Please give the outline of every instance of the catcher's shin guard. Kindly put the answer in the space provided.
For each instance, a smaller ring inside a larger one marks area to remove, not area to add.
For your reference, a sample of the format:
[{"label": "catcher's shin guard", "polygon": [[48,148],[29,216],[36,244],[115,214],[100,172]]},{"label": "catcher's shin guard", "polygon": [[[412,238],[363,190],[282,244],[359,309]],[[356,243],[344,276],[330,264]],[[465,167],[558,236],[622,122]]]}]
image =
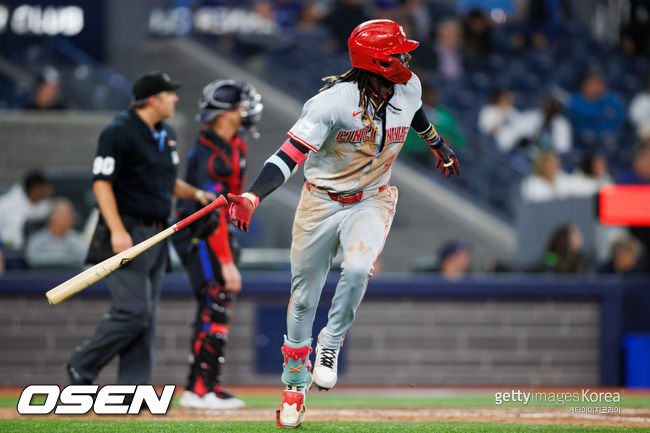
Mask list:
[{"label": "catcher's shin guard", "polygon": [[321,332],[318,338],[316,348],[316,355],[312,377],[312,383],[317,386],[318,389],[327,391],[333,387],[337,381],[337,370],[338,358],[340,350],[340,346],[336,348],[326,348],[321,345]]},{"label": "catcher's shin guard", "polygon": [[193,365],[193,373],[194,383],[191,384],[192,391],[201,396],[211,391],[221,383],[221,370],[224,359],[224,351],[227,337],[223,334],[214,334],[201,331],[194,342]]},{"label": "catcher's shin guard", "polygon": [[192,370],[190,380],[190,389],[202,398],[206,393],[213,392],[221,383],[221,370],[224,359],[229,329],[228,327],[230,299],[227,293],[217,286],[212,286],[206,292],[206,303],[200,313],[200,328],[194,339],[192,347]]}]

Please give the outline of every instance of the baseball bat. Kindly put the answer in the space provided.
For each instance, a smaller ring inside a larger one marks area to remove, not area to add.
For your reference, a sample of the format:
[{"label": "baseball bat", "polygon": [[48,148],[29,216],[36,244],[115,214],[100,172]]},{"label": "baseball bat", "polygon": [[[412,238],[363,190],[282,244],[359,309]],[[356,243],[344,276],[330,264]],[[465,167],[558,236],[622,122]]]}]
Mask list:
[{"label": "baseball bat", "polygon": [[221,195],[211,203],[202,208],[193,214],[155,235],[126,250],[111,257],[71,278],[45,293],[50,305],[56,305],[83,290],[89,286],[113,272],[132,260],[137,256],[151,247],[192,223],[199,218],[216,209],[225,205],[228,201]]}]

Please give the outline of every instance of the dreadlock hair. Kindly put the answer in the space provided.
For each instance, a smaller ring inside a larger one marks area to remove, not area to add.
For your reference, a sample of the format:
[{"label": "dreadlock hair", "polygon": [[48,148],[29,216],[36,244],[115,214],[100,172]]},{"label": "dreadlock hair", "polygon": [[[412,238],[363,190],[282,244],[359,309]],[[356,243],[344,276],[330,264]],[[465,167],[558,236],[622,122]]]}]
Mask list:
[{"label": "dreadlock hair", "polygon": [[[378,98],[378,90],[371,85],[370,78],[374,77],[378,80],[381,86],[388,88],[393,89],[394,83],[382,76],[366,70],[358,68],[353,68],[340,75],[328,76],[321,79],[327,83],[318,91],[321,92],[329,88],[338,83],[347,82],[356,82],[360,93],[359,106],[363,107],[363,116],[369,121],[372,128],[377,132],[371,117],[368,112],[368,107],[370,103],[371,99],[370,95],[374,95]],[[377,113],[380,107],[385,103],[390,106],[399,111],[400,109],[391,105],[388,101],[383,100],[374,112]]]}]

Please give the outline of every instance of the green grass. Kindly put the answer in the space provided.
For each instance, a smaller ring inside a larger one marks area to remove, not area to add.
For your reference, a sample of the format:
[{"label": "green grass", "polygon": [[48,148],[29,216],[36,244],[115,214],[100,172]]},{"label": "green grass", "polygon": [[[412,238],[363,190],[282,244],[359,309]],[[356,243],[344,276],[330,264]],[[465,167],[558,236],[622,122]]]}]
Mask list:
[{"label": "green grass", "polygon": [[[446,396],[399,396],[401,397],[340,394],[310,393],[307,399],[308,407],[313,408],[409,408],[413,409],[422,408],[497,408],[493,393],[485,394],[452,395]],[[593,406],[613,406],[631,408],[650,408],[650,396],[632,395],[623,395],[620,403],[608,404],[600,404],[584,402],[574,402],[558,405],[552,402],[531,402],[525,407],[566,407]],[[259,408],[274,407],[278,405],[280,396],[245,396],[241,397],[249,408]],[[509,408],[524,407],[523,403],[515,402],[504,402],[500,407]],[[178,404],[176,398],[171,405],[174,406]]]},{"label": "green grass", "polygon": [[[18,420],[0,421],[0,431],[20,433],[45,432],[75,433],[80,432],[143,432],[160,433],[164,432],[203,433],[208,432],[231,433],[248,433],[279,432],[274,423],[267,422],[156,421],[92,421],[67,419],[63,420],[45,420],[26,419]],[[610,432],[619,433],[627,432],[632,433],[650,432],[650,428],[634,428],[567,426],[568,425],[552,426],[525,424],[506,424],[446,422],[427,423],[421,422],[385,422],[381,423],[363,422],[305,422],[297,432],[322,432],[407,433],[435,432],[456,433],[527,433],[531,432],[568,433],[606,433]]]},{"label": "green grass", "polygon": [[[496,407],[493,393],[456,395],[423,396],[373,396],[363,393],[357,394],[339,394],[311,392],[308,396],[308,407],[313,408],[408,408],[414,409],[423,408],[492,408]],[[620,404],[591,404],[587,402],[576,402],[566,403],[562,406],[551,402],[530,402],[526,407],[566,407],[591,406],[619,406],[625,408],[650,408],[650,395],[623,394]],[[248,408],[274,408],[279,405],[280,395],[273,395],[253,396],[249,395],[239,396],[245,401]],[[18,396],[0,397],[0,407],[17,407]],[[505,402],[499,407],[508,408],[524,407],[523,403],[515,402]],[[43,397],[35,396],[33,404],[40,404],[44,401]],[[173,398],[172,407],[179,407],[178,398]]]},{"label": "green grass", "polygon": [[[75,418],[55,419],[30,417],[16,420],[0,420],[0,432],[30,433],[35,432],[153,432],[157,433],[166,432],[190,433],[197,432],[227,432],[240,433],[279,432],[273,421],[240,422],[228,421],[152,421],[125,418],[119,421]],[[472,422],[310,422],[309,417],[298,432],[319,432],[418,433],[422,432],[451,433],[517,433],[540,432],[561,433],[650,432],[650,428],[586,426],[522,424],[503,424]],[[369,395],[368,391],[356,393],[309,393],[308,408],[358,408],[361,412],[365,408],[379,409],[384,408],[403,408],[407,409],[430,408],[496,408],[493,392],[483,392],[442,395]],[[279,403],[279,395],[264,395],[260,396],[242,395],[248,408],[269,408],[269,419]],[[650,396],[646,394],[623,393],[621,403],[612,405],[627,408],[650,408]],[[551,403],[539,402],[534,404],[530,403],[525,407],[544,407],[565,408],[586,405],[572,402],[561,406]],[[0,407],[16,407],[18,396],[0,397]],[[523,403],[508,402],[499,407],[512,408],[523,408]],[[178,407],[178,399],[174,398],[172,405]],[[35,397],[34,404],[38,402],[40,397]],[[218,413],[213,417],[218,420]]]}]

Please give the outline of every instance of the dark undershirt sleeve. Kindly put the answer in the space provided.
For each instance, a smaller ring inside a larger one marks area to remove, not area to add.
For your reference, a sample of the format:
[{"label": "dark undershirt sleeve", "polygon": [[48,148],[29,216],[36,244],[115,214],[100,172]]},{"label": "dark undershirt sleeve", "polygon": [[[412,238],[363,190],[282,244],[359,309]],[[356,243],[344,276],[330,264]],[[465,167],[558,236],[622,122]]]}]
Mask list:
[{"label": "dark undershirt sleeve", "polygon": [[[256,195],[261,201],[286,181],[284,174],[276,164],[272,163],[265,163],[262,169],[254,181],[249,191]],[[280,149],[274,154],[283,161],[292,173],[298,163],[283,151]],[[289,139],[292,145],[302,153],[306,155],[309,151],[309,149],[293,139]]]},{"label": "dark undershirt sleeve", "polygon": [[274,164],[269,164],[265,164],[255,180],[249,191],[256,195],[259,199],[261,201],[285,182],[284,176],[280,169]]},{"label": "dark undershirt sleeve", "polygon": [[430,123],[426,116],[422,107],[420,107],[413,117],[411,124],[415,131],[419,133],[425,132],[429,127]]}]

